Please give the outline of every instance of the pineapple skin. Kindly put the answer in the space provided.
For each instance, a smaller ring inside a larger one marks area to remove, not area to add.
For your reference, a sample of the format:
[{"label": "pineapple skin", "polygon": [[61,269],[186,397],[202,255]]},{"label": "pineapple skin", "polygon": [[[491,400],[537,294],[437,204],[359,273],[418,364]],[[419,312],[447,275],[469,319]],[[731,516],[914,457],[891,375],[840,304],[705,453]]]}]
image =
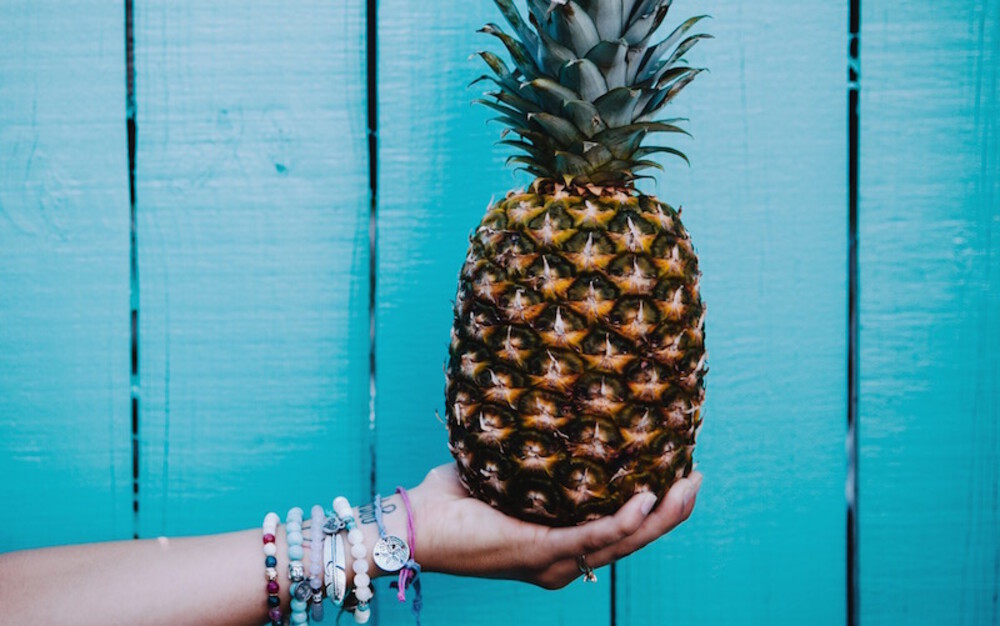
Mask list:
[{"label": "pineapple skin", "polygon": [[572,187],[539,181],[527,192],[513,192],[489,208],[473,235],[459,281],[446,375],[446,411],[450,447],[463,482],[474,496],[513,517],[553,526],[574,525],[615,512],[636,492],[650,491],[662,498],[677,479],[689,475],[705,392],[706,356],[704,337],[705,308],[700,295],[698,261],[689,236],[673,207],[629,188]]}]

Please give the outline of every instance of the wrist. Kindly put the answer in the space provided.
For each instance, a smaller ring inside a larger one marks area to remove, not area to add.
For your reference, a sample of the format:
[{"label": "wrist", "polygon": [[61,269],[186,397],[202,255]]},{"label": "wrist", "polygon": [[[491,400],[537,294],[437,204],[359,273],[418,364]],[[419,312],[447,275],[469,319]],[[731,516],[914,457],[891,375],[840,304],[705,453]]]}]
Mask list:
[{"label": "wrist", "polygon": [[[419,563],[422,572],[432,572],[439,571],[434,562],[435,549],[432,534],[433,527],[429,519],[430,512],[426,505],[424,488],[419,485],[407,491],[412,511],[416,547],[411,546],[414,560]],[[404,525],[406,522],[406,512],[404,507],[403,512]]]},{"label": "wrist", "polygon": [[[376,543],[380,537],[378,526],[375,520],[372,502],[362,506],[354,507],[354,514],[357,525],[363,535],[363,541],[366,548],[367,573],[371,579],[386,576],[396,576],[399,571],[387,572],[378,567],[375,562],[373,553]],[[409,543],[407,532],[407,517],[406,510],[401,498],[398,494],[382,497],[383,517],[383,522],[386,534],[401,538]],[[348,551],[346,567],[347,571],[348,588],[353,587],[355,574],[352,555]]]}]

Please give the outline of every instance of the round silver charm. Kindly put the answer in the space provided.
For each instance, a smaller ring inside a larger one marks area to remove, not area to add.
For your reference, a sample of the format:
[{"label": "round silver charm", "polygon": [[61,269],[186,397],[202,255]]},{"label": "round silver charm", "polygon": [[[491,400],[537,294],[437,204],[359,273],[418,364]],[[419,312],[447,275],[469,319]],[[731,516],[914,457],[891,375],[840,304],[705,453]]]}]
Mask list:
[{"label": "round silver charm", "polygon": [[372,552],[375,564],[381,569],[386,572],[393,572],[401,570],[410,557],[410,549],[407,543],[402,539],[395,536],[389,535],[381,539],[376,542]]}]

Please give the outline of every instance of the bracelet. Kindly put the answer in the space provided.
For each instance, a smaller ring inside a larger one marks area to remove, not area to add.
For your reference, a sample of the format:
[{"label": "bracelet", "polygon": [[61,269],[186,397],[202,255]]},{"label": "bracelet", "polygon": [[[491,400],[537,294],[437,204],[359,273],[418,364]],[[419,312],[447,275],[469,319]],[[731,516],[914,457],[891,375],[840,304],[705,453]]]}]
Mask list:
[{"label": "bracelet", "polygon": [[323,544],[325,565],[324,570],[324,579],[327,595],[335,606],[339,607],[343,605],[346,595],[346,558],[342,535],[335,530],[333,534],[327,534]]},{"label": "bracelet", "polygon": [[324,541],[324,534],[323,529],[326,519],[323,507],[319,505],[314,505],[311,511],[310,542],[311,551],[310,553],[309,586],[312,592],[311,603],[311,616],[314,621],[322,621],[324,616],[323,605],[323,559],[324,555],[321,547]]},{"label": "bracelet", "polygon": [[384,526],[381,496],[376,494],[373,502],[374,516],[378,529],[379,537],[372,551],[374,561],[379,568],[388,573],[400,571],[410,559],[410,547],[405,541],[398,537],[387,534]]},{"label": "bracelet", "polygon": [[363,624],[368,622],[371,613],[369,602],[373,596],[373,591],[368,573],[367,550],[364,544],[363,532],[357,527],[353,515],[353,510],[345,497],[339,496],[333,500],[334,511],[345,523],[348,530],[348,541],[351,546],[351,553],[354,558],[352,566],[355,573],[354,584],[354,595],[358,602],[357,606],[354,610],[354,618],[356,623]]},{"label": "bracelet", "polygon": [[277,581],[277,567],[275,536],[279,519],[277,513],[269,512],[264,519],[262,530],[263,548],[265,556],[265,572],[267,580],[266,588],[268,596],[267,601],[269,607],[268,616],[273,626],[281,626],[282,618],[282,612],[280,608],[279,585]]},{"label": "bracelet", "polygon": [[286,539],[288,546],[288,577],[292,582],[289,624],[300,624],[308,622],[307,605],[306,599],[301,598],[302,590],[309,591],[308,584],[305,580],[302,559],[304,555],[302,528],[302,509],[298,507],[290,509],[286,517]]},{"label": "bracelet", "polygon": [[411,504],[406,489],[399,485],[396,490],[403,502],[407,513],[407,537],[410,548],[410,557],[400,571],[397,583],[398,590],[397,597],[400,602],[406,602],[405,592],[409,585],[413,585],[415,593],[412,610],[417,624],[419,626],[420,622],[420,613],[422,606],[422,597],[419,576],[421,568],[415,559],[415,524]]}]

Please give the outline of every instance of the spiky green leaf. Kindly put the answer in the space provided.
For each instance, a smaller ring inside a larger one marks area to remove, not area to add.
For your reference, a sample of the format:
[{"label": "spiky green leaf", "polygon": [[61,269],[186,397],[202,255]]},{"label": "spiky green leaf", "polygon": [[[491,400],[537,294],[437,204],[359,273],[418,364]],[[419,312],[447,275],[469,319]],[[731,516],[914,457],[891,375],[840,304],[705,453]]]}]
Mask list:
[{"label": "spiky green leaf", "polygon": [[639,67],[638,81],[642,81],[649,77],[648,72],[667,52],[671,50],[684,35],[699,22],[708,17],[707,14],[690,18],[677,27],[667,38],[652,47],[648,48]]},{"label": "spiky green leaf", "polygon": [[592,142],[584,142],[583,146],[584,150],[583,157],[595,168],[599,168],[603,166],[614,159],[614,156],[607,147],[601,144]]},{"label": "spiky green leaf", "polygon": [[673,155],[682,158],[690,167],[690,162],[687,156],[678,150],[670,147],[662,146],[644,146],[637,149],[633,155],[634,158],[641,159],[645,157],[660,153]]},{"label": "spiky green leaf", "polygon": [[633,123],[633,116],[638,99],[641,94],[641,90],[630,89],[626,87],[621,87],[610,91],[595,101],[594,105],[608,126],[613,127],[624,126]]},{"label": "spiky green leaf", "polygon": [[556,142],[564,147],[568,147],[575,143],[582,141],[584,138],[581,133],[572,122],[558,116],[547,113],[532,113],[527,116],[529,120],[534,122],[540,126],[544,131],[551,135]]},{"label": "spiky green leaf", "polygon": [[608,88],[612,89],[624,86],[626,81],[626,55],[628,51],[628,46],[623,40],[603,41],[595,47],[587,54],[586,58],[595,64],[603,74]]},{"label": "spiky green leaf", "polygon": [[538,46],[538,39],[531,29],[521,16],[519,11],[512,0],[493,0],[520,39],[529,50],[535,50]]},{"label": "spiky green leaf", "polygon": [[581,99],[581,95],[577,92],[570,89],[560,83],[548,78],[541,78],[528,82],[522,87],[522,91],[527,90],[537,95],[543,102],[548,104],[548,111],[561,111],[566,102]]},{"label": "spiky green leaf", "polygon": [[565,103],[564,110],[569,118],[585,136],[589,138],[606,129],[607,125],[601,116],[597,108],[590,102],[579,100],[574,100]]},{"label": "spiky green leaf", "polygon": [[587,59],[579,59],[568,63],[561,70],[559,82],[579,94],[581,98],[592,102],[608,92],[608,87],[602,72],[594,63]]},{"label": "spiky green leaf", "polygon": [[600,35],[591,17],[573,0],[566,0],[565,4],[553,4],[550,17],[553,27],[553,37],[564,43],[576,53],[577,57],[583,57],[595,46],[601,41]]},{"label": "spiky green leaf", "polygon": [[622,0],[580,0],[581,7],[591,16],[601,38],[605,40],[615,40],[621,37],[623,29]]},{"label": "spiky green leaf", "polygon": [[539,70],[533,56],[521,42],[507,34],[498,25],[490,23],[481,28],[478,32],[485,33],[498,38],[507,49],[516,66],[526,78],[534,78],[539,75]]},{"label": "spiky green leaf", "polygon": [[573,153],[564,151],[555,151],[555,165],[557,170],[561,173],[569,174],[575,176],[586,174],[591,168],[589,161],[582,157]]},{"label": "spiky green leaf", "polygon": [[632,23],[622,37],[631,47],[644,47],[649,40],[662,23],[667,13],[667,8],[663,6],[659,6],[653,11],[646,14],[642,15]]}]

